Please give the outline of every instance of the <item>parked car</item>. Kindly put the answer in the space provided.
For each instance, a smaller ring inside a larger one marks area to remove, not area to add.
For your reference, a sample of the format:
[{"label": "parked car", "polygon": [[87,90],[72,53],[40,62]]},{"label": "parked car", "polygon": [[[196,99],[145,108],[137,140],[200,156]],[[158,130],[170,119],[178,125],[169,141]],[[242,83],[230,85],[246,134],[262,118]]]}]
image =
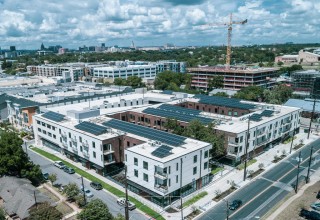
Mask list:
[{"label": "parked car", "polygon": [[[117,203],[122,206],[125,206],[126,200],[125,198],[119,198],[118,200],[117,198]],[[128,209],[130,210],[134,210],[136,208],[135,204],[134,204],[128,200]]]},{"label": "parked car", "polygon": [[81,190],[82,194],[84,192],[86,197],[89,198],[93,197],[94,196],[90,190],[86,188],[83,189],[82,187]]},{"label": "parked car", "polygon": [[235,200],[229,205],[229,209],[231,210],[235,210],[239,208],[242,204],[242,201],[240,200]]},{"label": "parked car", "polygon": [[55,161],[54,164],[54,166],[59,167],[57,168],[63,169],[66,165],[61,161]]},{"label": "parked car", "polygon": [[44,180],[48,180],[49,174],[50,173],[44,172],[46,173],[42,173]]},{"label": "parked car", "polygon": [[320,192],[319,190],[316,196],[317,199],[320,199]]},{"label": "parked car", "polygon": [[66,173],[73,174],[75,173],[74,169],[67,166],[66,165],[63,169]]},{"label": "parked car", "polygon": [[299,216],[300,214],[300,216],[310,220],[320,220],[320,213],[319,213],[315,211],[310,211],[303,209],[301,209]]},{"label": "parked car", "polygon": [[103,188],[101,184],[97,182],[91,182],[90,185],[91,187],[97,190],[102,190]]},{"label": "parked car", "polygon": [[320,203],[313,203],[312,205],[311,203],[311,208],[315,209],[316,210],[320,211]]}]

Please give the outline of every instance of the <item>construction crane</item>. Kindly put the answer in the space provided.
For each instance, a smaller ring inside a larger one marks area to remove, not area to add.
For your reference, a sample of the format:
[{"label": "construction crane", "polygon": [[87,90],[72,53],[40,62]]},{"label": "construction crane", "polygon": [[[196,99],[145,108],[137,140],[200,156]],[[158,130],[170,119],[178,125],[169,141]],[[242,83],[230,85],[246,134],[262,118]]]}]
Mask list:
[{"label": "construction crane", "polygon": [[242,24],[242,25],[246,24],[248,20],[246,19],[242,21],[233,21],[232,13],[231,12],[229,22],[225,23],[212,23],[204,25],[205,26],[216,26],[223,25],[228,27],[228,40],[227,51],[226,62],[226,66],[229,70],[230,67],[231,59],[231,47],[232,29],[232,25],[237,24]]}]

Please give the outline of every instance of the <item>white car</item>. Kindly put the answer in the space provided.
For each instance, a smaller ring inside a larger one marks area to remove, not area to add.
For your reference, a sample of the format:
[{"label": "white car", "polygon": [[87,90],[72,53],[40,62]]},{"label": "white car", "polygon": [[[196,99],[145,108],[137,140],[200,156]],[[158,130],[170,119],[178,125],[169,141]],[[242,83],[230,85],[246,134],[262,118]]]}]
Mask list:
[{"label": "white car", "polygon": [[54,166],[59,167],[57,168],[62,169],[67,166],[61,161],[55,161],[54,164]]},{"label": "white car", "polygon": [[[125,203],[126,199],[124,198],[119,198],[118,200],[117,198],[117,203],[122,206],[125,206]],[[129,210],[134,210],[136,208],[135,204],[134,204],[128,200],[128,206]]]}]

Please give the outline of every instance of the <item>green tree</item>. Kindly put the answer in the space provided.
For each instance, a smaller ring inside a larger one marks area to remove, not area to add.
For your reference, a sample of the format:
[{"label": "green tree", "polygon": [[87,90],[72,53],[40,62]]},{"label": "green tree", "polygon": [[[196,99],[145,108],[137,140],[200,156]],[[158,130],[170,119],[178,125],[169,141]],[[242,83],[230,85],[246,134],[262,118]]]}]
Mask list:
[{"label": "green tree", "polygon": [[83,194],[79,194],[75,197],[75,201],[76,203],[79,207],[83,207],[85,204],[85,202]]},{"label": "green tree", "polygon": [[216,75],[218,76],[213,76],[210,80],[209,78],[208,84],[209,90],[212,90],[214,88],[223,88],[224,84],[224,76],[220,75]]},{"label": "green tree", "polygon": [[165,71],[161,73],[158,73],[157,75],[154,83],[155,89],[164,90],[168,90],[179,91],[181,85],[186,85],[186,88],[189,89],[191,80],[190,76],[188,74],[178,73],[170,71]]},{"label": "green tree", "polygon": [[79,186],[78,188],[77,184],[73,183],[70,183],[64,188],[63,193],[65,193],[66,194],[69,201],[74,201],[79,194],[80,192]]},{"label": "green tree", "polygon": [[31,180],[34,185],[39,184],[43,179],[40,167],[33,164],[29,159],[27,154],[23,151],[22,146],[23,142],[17,133],[11,132],[2,132],[0,135],[0,176],[5,175],[12,175],[21,177],[25,177]]},{"label": "green tree", "polygon": [[62,213],[58,211],[55,207],[50,206],[50,204],[48,203],[40,203],[42,204],[38,204],[37,207],[32,208],[29,212],[30,214],[28,220],[59,220],[63,217]]},{"label": "green tree", "polygon": [[107,220],[113,220],[113,216],[112,215],[109,211],[108,206],[98,199],[94,199],[89,202],[82,211],[78,214],[77,218],[81,220],[89,220],[87,219],[94,220],[102,220],[100,219]]},{"label": "green tree", "polygon": [[119,86],[123,86],[127,83],[125,81],[127,80],[120,78],[115,78],[114,80],[114,84]]},{"label": "green tree", "polygon": [[57,174],[53,173],[49,175],[48,178],[48,180],[51,182],[52,186],[57,179]]},{"label": "green tree", "polygon": [[129,76],[126,81],[125,84],[125,85],[130,86],[133,88],[136,88],[145,87],[145,85],[142,81],[142,78],[137,76]]},{"label": "green tree", "polygon": [[247,86],[249,87],[245,87],[238,91],[233,97],[236,98],[253,101],[259,101],[259,99],[263,99],[264,97],[264,92],[263,88],[256,86]]},{"label": "green tree", "polygon": [[278,61],[277,64],[278,66],[282,66],[284,63],[282,61]]},{"label": "green tree", "polygon": [[3,209],[1,207],[0,210],[0,220],[5,220],[6,219],[6,215]]},{"label": "green tree", "polygon": [[118,214],[115,218],[114,216],[114,220],[125,220],[125,217],[119,213]]},{"label": "green tree", "polygon": [[272,104],[282,104],[292,97],[293,92],[292,88],[285,85],[277,85],[279,86],[275,86],[272,90],[265,90],[264,94],[265,98],[265,101]]}]

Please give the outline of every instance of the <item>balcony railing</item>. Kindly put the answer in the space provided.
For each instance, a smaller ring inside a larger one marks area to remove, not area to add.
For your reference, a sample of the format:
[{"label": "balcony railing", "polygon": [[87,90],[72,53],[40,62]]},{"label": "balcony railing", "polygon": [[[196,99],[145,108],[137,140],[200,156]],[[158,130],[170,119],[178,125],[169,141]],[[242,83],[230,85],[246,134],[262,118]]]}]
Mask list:
[{"label": "balcony railing", "polygon": [[166,173],[161,172],[157,171],[155,171],[154,176],[161,179],[167,179],[168,178],[168,174]]},{"label": "balcony railing", "polygon": [[106,160],[104,161],[104,165],[109,165],[113,163],[114,163],[116,162],[112,159],[113,160]]},{"label": "balcony railing", "polygon": [[89,158],[90,157],[89,152],[84,150],[83,152],[82,152],[84,157]]},{"label": "balcony railing", "polygon": [[239,143],[231,142],[229,140],[228,144],[229,146],[234,147],[239,147]]},{"label": "balcony railing", "polygon": [[154,188],[159,191],[164,193],[168,192],[168,186],[155,184]]}]

